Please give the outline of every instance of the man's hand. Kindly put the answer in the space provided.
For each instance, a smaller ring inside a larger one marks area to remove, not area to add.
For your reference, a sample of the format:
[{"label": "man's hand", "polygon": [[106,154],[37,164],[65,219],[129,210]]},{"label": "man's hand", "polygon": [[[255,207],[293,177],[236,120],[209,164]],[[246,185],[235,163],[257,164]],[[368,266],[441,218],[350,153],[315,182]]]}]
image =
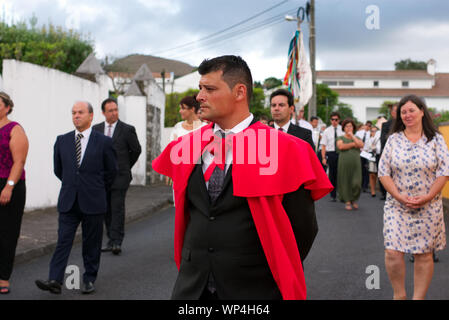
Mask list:
[{"label": "man's hand", "polygon": [[6,185],[3,189],[0,195],[0,205],[5,205],[9,203],[11,199],[12,193],[12,187],[8,185]]}]

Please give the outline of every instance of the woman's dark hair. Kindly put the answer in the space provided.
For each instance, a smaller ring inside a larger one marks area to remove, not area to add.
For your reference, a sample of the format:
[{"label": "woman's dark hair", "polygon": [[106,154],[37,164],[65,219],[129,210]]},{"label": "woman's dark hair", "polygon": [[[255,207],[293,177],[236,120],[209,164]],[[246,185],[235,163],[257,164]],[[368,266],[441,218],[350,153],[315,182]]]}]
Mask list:
[{"label": "woman's dark hair", "polygon": [[8,113],[9,115],[12,111],[14,106],[14,104],[12,100],[9,95],[4,92],[0,91],[0,99],[2,100],[6,107],[10,106],[10,111],[9,109]]},{"label": "woman's dark hair", "polygon": [[356,131],[356,125],[353,119],[349,118],[348,118],[344,120],[341,125],[342,127],[343,132],[345,127],[348,123],[352,124],[353,128],[353,132],[355,135]]},{"label": "woman's dark hair", "polygon": [[422,110],[424,115],[422,119],[422,124],[423,132],[427,139],[427,142],[431,141],[439,131],[434,124],[431,117],[427,107],[423,99],[415,95],[407,95],[402,98],[399,103],[397,109],[397,114],[396,119],[393,123],[393,127],[391,131],[392,133],[404,131],[405,130],[405,126],[402,120],[401,115],[401,109],[403,105],[410,101],[416,105],[420,110]]},{"label": "woman's dark hair", "polygon": [[193,108],[195,109],[195,113],[197,113],[200,107],[200,105],[198,101],[196,99],[196,95],[192,96],[187,96],[183,98],[180,102],[180,105],[183,104],[189,108],[187,109],[191,109]]}]

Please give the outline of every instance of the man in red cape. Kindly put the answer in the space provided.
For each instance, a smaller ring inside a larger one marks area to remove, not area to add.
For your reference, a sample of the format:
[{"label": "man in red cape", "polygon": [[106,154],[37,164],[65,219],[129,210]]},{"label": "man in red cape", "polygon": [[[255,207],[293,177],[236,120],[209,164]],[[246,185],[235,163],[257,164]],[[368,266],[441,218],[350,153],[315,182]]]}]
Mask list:
[{"label": "man in red cape", "polygon": [[[175,259],[179,272],[172,296],[174,299],[306,299],[306,288],[302,263],[310,249],[318,230],[313,202],[328,194],[333,188],[309,144],[293,136],[279,132],[256,121],[249,111],[249,103],[252,92],[252,77],[246,62],[235,56],[223,56],[203,61],[199,68],[201,77],[197,99],[201,106],[201,117],[213,123],[170,143],[160,156],[153,161],[153,167],[156,171],[173,179],[176,211],[175,222]],[[222,139],[217,138],[218,133],[227,137]]]}]

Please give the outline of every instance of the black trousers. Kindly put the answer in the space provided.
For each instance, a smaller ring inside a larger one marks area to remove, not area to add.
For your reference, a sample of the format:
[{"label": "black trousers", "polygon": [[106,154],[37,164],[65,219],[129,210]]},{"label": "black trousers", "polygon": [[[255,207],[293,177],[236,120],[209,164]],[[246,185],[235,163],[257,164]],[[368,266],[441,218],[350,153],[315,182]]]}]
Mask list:
[{"label": "black trousers", "polygon": [[100,264],[101,248],[103,229],[103,224],[104,214],[85,214],[80,210],[77,198],[73,207],[69,212],[59,213],[58,228],[58,239],[56,248],[50,263],[49,280],[55,280],[62,284],[64,277],[65,271],[73,244],[77,228],[81,222],[82,227],[82,253],[85,271],[83,278],[83,282],[95,282],[98,272]]},{"label": "black trousers", "polygon": [[331,197],[335,199],[337,195],[337,180],[338,166],[338,162],[339,154],[336,152],[326,152],[327,162],[329,169],[329,179],[334,188],[331,193]]},{"label": "black trousers", "polygon": [[125,200],[127,191],[127,187],[126,189],[112,189],[107,193],[108,209],[107,213],[105,215],[104,220],[106,229],[106,233],[109,240],[107,245],[121,245],[123,241],[124,237],[125,213]]},{"label": "black trousers", "polygon": [[362,175],[362,188],[363,190],[367,190],[369,186],[369,178],[368,165],[368,161],[366,158],[360,157],[361,161]]},{"label": "black trousers", "polygon": [[[26,197],[26,186],[24,180],[20,180],[15,186],[13,190],[10,202],[4,206],[0,204],[0,280],[9,280],[12,272],[16,249],[20,232]],[[0,192],[5,186],[7,179],[2,178],[0,181]]]}]

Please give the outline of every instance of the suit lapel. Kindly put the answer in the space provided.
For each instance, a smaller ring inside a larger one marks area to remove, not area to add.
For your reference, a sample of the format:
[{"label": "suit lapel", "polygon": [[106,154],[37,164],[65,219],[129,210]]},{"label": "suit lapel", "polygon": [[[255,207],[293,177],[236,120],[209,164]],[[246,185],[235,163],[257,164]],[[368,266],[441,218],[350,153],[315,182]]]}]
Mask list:
[{"label": "suit lapel", "polygon": [[121,121],[119,119],[118,121],[115,128],[112,138],[115,141],[120,135],[122,131],[123,125]]},{"label": "suit lapel", "polygon": [[84,166],[87,160],[89,159],[90,155],[91,154],[92,154],[96,147],[97,136],[97,132],[94,130],[92,130],[88,141],[84,155],[81,163],[80,167]]}]

